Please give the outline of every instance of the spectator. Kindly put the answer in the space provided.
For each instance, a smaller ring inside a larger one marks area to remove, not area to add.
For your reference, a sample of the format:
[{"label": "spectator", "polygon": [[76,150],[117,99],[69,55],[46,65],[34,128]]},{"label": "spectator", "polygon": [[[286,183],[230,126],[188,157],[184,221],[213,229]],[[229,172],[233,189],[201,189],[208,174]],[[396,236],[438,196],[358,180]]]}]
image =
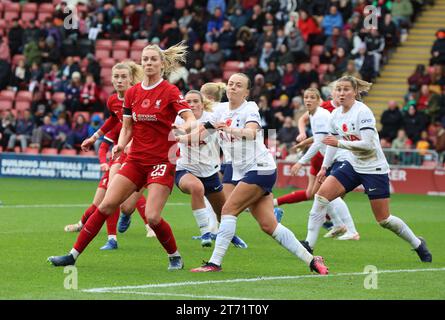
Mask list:
[{"label": "spectator", "polygon": [[284,71],[284,66],[289,63],[293,63],[294,61],[294,57],[292,53],[292,52],[289,51],[287,46],[286,44],[282,44],[279,49],[278,59],[277,61],[279,68],[283,73]]},{"label": "spectator", "polygon": [[126,10],[124,11],[123,20],[123,32],[131,35],[132,40],[133,39],[138,36],[138,32],[140,25],[140,13],[136,11],[135,5],[131,4],[130,4],[126,6]]},{"label": "spectator", "polygon": [[24,54],[27,67],[28,66],[30,66],[35,63],[35,64],[40,65],[42,56],[41,57],[41,52],[38,45],[36,41],[32,41],[30,42],[26,42],[24,49]]},{"label": "spectator", "polygon": [[[88,132],[87,136],[89,137],[91,136],[102,126],[103,122],[102,118],[97,114],[96,114],[92,116],[91,121],[91,122],[88,127]],[[103,140],[103,138],[102,136],[99,140],[98,138],[94,144],[94,149],[96,153],[97,154],[98,154],[100,146]]]},{"label": "spectator", "polygon": [[81,82],[81,76],[80,72],[77,72],[77,71],[72,74],[71,81],[68,85],[65,90],[65,94],[66,98],[65,102],[66,110],[71,111],[69,112],[73,113],[79,110],[80,104]]},{"label": "spectator", "polygon": [[243,13],[243,9],[240,7],[236,7],[234,13],[228,17],[228,18],[235,30],[239,30],[241,27],[245,26],[248,20],[248,16]]},{"label": "spectator", "polygon": [[19,19],[18,18],[14,19],[13,18],[12,26],[8,34],[8,42],[11,56],[13,56],[16,54],[20,54],[23,52],[23,48],[24,30],[20,24],[19,23]]},{"label": "spectator", "polygon": [[440,95],[430,91],[429,86],[427,85],[422,85],[421,87],[420,94],[417,100],[416,109],[420,111],[424,111],[426,115],[428,115],[430,119],[434,122],[439,116],[440,111],[441,99]]},{"label": "spectator", "polygon": [[342,16],[338,11],[337,7],[335,6],[331,6],[329,10],[329,14],[324,16],[323,19],[321,26],[322,26],[325,35],[328,36],[332,35],[334,26],[335,27],[337,27],[341,29],[343,28],[343,20]]},{"label": "spectator", "polygon": [[275,50],[273,48],[273,44],[268,41],[264,43],[264,47],[261,51],[259,62],[259,66],[265,73],[268,69],[268,65],[270,61],[274,61],[276,58]]},{"label": "spectator", "polygon": [[356,69],[359,70],[360,75],[361,75],[363,80],[370,82],[372,82],[372,80],[376,75],[376,71],[374,68],[375,65],[374,60],[374,56],[368,54],[365,44],[362,44],[359,49],[359,50],[358,54],[354,56],[354,60]]},{"label": "spectator", "polygon": [[201,43],[198,41],[193,44],[192,49],[188,52],[186,64],[186,68],[189,69],[193,68],[195,65],[195,61],[197,60],[201,60],[202,63],[204,57],[204,53],[202,49]]},{"label": "spectator", "polygon": [[264,79],[266,87],[269,92],[275,92],[276,88],[276,84],[278,84],[281,80],[281,75],[278,69],[277,68],[275,60],[271,60],[268,65],[268,67],[267,71],[264,76]]},{"label": "spectator", "polygon": [[223,53],[226,60],[231,60],[232,55],[232,51],[234,47],[234,44],[236,40],[236,37],[234,29],[231,24],[229,20],[225,20],[224,19],[222,28],[220,30],[217,40]]},{"label": "spectator", "polygon": [[[269,106],[268,99],[266,95],[261,95],[259,98],[258,103],[259,111],[261,119],[261,126],[265,131],[266,135],[268,129],[272,129],[274,128],[272,125],[274,121],[273,117],[273,113],[270,108]],[[265,134],[265,139],[267,139],[267,137]]]},{"label": "spectator", "polygon": [[292,30],[298,27],[303,34],[303,30],[300,28],[299,27],[299,20],[300,22],[299,13],[297,12],[291,12],[289,15],[289,21],[287,21],[284,27],[284,30],[285,36],[289,36],[291,30]]},{"label": "spectator", "polygon": [[348,58],[345,51],[342,47],[339,47],[336,52],[332,60],[332,63],[335,67],[335,73],[337,77],[340,77],[345,71],[346,73],[348,62]]},{"label": "spectator", "polygon": [[25,45],[29,43],[33,42],[37,43],[41,34],[41,32],[39,28],[35,25],[35,20],[30,20],[29,22],[29,26],[24,30],[23,35],[23,39],[22,43]]},{"label": "spectator", "polygon": [[2,116],[0,126],[1,140],[0,138],[1,143],[0,145],[3,149],[7,148],[10,137],[16,133],[16,120],[13,114],[10,110],[6,111],[6,110],[2,112]]},{"label": "spectator", "polygon": [[417,141],[416,146],[416,150],[420,152],[418,153],[422,156],[425,156],[428,150],[433,148],[433,144],[429,138],[428,139],[428,135],[427,131],[423,130],[420,135],[420,139]]},{"label": "spectator", "polygon": [[411,25],[411,17],[413,13],[413,8],[410,0],[395,0],[392,4],[392,8],[391,10],[393,18],[393,21],[396,23],[398,27],[406,29],[410,27]]},{"label": "spectator", "polygon": [[101,67],[99,63],[95,58],[93,54],[90,53],[86,56],[88,63],[86,70],[86,73],[90,74],[93,76],[94,80],[94,82],[98,85],[102,84],[101,83],[100,79]]},{"label": "spectator", "polygon": [[285,116],[284,122],[282,128],[278,130],[277,137],[278,142],[285,145],[288,150],[295,142],[295,140],[298,134],[298,129],[297,127],[293,125],[293,121],[291,117],[287,116],[286,118]]},{"label": "spectator", "polygon": [[194,64],[189,70],[188,82],[189,82],[191,89],[199,90],[203,84],[211,80],[207,77],[207,71],[203,64],[202,59],[198,58],[193,60]]},{"label": "spectator", "polygon": [[347,40],[341,33],[341,29],[338,27],[334,27],[330,36],[328,36],[324,44],[325,50],[330,52],[332,56],[334,56],[339,48],[343,48],[345,52],[346,51],[349,51],[349,45]]},{"label": "spectator", "polygon": [[207,25],[206,40],[207,42],[212,43],[217,40],[218,36],[219,36],[219,32],[223,25],[224,18],[222,12],[220,8],[216,8],[214,12]]},{"label": "spectator", "polygon": [[141,16],[139,29],[138,38],[143,39],[151,39],[156,36],[159,36],[158,30],[160,25],[160,19],[159,12],[155,11],[152,3],[147,3],[145,6],[145,13]]},{"label": "spectator", "polygon": [[304,40],[309,45],[319,44],[320,42],[322,30],[319,27],[317,21],[304,10],[300,10],[299,13],[298,25],[298,29],[300,30]]},{"label": "spectator", "polygon": [[250,18],[247,23],[247,25],[251,30],[252,28],[252,32],[261,32],[265,23],[265,19],[261,6],[257,4],[253,8],[253,12]]},{"label": "spectator", "polygon": [[387,139],[391,142],[397,135],[397,133],[403,124],[403,116],[395,100],[390,100],[388,103],[388,108],[382,113],[381,118],[382,129],[380,133],[380,136]]},{"label": "spectator", "polygon": [[259,101],[260,96],[267,94],[267,89],[266,89],[264,76],[261,74],[257,74],[255,77],[252,88],[251,87],[250,94],[251,98],[255,101]]},{"label": "spectator", "polygon": [[192,15],[189,8],[185,7],[182,13],[182,16],[179,18],[178,23],[178,24],[180,28],[183,27],[188,28],[190,23],[192,20]]},{"label": "spectator", "polygon": [[300,63],[305,60],[308,59],[308,49],[306,44],[299,30],[298,29],[295,29],[291,30],[288,38],[287,39],[286,44],[289,50],[293,55],[294,59],[294,63]]},{"label": "spectator", "polygon": [[69,149],[73,149],[75,148],[80,149],[80,145],[84,139],[85,140],[88,136],[88,125],[86,122],[85,118],[82,114],[78,114],[76,118],[73,127],[71,131],[67,137],[65,145],[65,148]]},{"label": "spectator", "polygon": [[319,80],[319,76],[317,72],[313,69],[311,64],[309,62],[306,62],[302,63],[302,70],[299,74],[299,84],[300,90],[304,90],[308,88],[309,88],[310,84],[314,82],[318,82]]},{"label": "spectator", "polygon": [[161,43],[162,43],[162,47],[167,48],[172,46],[178,43],[182,40],[182,36],[177,22],[175,19],[171,19],[170,26],[166,32],[164,32],[163,37]]},{"label": "spectator", "polygon": [[415,72],[408,78],[408,83],[410,86],[413,85],[417,86],[417,88],[419,88],[423,85],[429,85],[431,82],[431,78],[429,74],[426,71],[425,65],[421,64],[417,64]]},{"label": "spectator", "polygon": [[421,112],[416,110],[415,106],[410,106],[407,113],[403,116],[403,127],[406,132],[408,137],[415,143],[420,139],[420,133],[426,129],[427,121],[424,114]]},{"label": "spectator", "polygon": [[279,97],[280,105],[272,110],[273,114],[273,121],[272,128],[274,128],[278,130],[282,127],[286,117],[292,117],[293,115],[293,110],[288,106],[289,104],[289,99],[287,95],[283,94]]},{"label": "spectator", "polygon": [[207,3],[207,12],[211,14],[212,14],[218,9],[220,10],[222,15],[224,15],[226,11],[226,1],[224,0],[208,0]]},{"label": "spectator", "polygon": [[244,73],[248,76],[251,82],[253,82],[256,75],[259,74],[263,74],[263,72],[258,66],[258,57],[254,55],[252,56],[250,56],[248,61],[246,64],[249,66],[246,68]]},{"label": "spectator", "polygon": [[299,77],[297,72],[295,72],[295,68],[294,64],[290,63],[288,63],[287,65],[286,63],[286,68],[281,81],[281,91],[289,96],[293,96],[297,93],[298,93],[300,89],[299,84]]},{"label": "spectator", "polygon": [[74,60],[72,56],[68,56],[65,61],[65,63],[61,68],[62,80],[64,81],[68,81],[71,79],[74,72],[79,72],[81,71],[79,65]]},{"label": "spectator", "polygon": [[70,135],[71,131],[67,123],[66,122],[66,117],[62,115],[60,115],[57,120],[57,124],[55,127],[55,136],[51,146],[53,147],[51,148],[57,148],[59,153],[61,151],[66,142],[67,137]]},{"label": "spectator", "polygon": [[56,131],[56,130],[55,126],[51,123],[51,118],[49,115],[45,115],[43,119],[43,125],[38,127],[39,128],[34,128],[33,133],[31,138],[31,142],[30,147],[33,148],[37,148],[40,150],[45,146],[50,146],[55,137]]},{"label": "spectator", "polygon": [[27,90],[27,83],[29,80],[30,76],[29,72],[26,67],[24,59],[20,59],[17,64],[14,68],[12,74],[10,85],[18,90]]},{"label": "spectator", "polygon": [[239,61],[246,61],[247,58],[253,55],[254,50],[255,46],[253,40],[252,33],[249,28],[248,29],[245,25],[238,30],[237,34],[237,38],[235,43],[234,58]]},{"label": "spectator", "polygon": [[378,29],[383,37],[384,37],[385,43],[385,48],[392,48],[398,46],[400,39],[399,31],[398,31],[397,27],[392,18],[392,16],[389,12],[384,15],[384,20],[379,19],[379,24]]},{"label": "spectator", "polygon": [[441,29],[436,32],[436,39],[433,44],[431,51],[431,53],[432,57],[430,61],[430,65],[438,64],[443,65],[445,65],[445,29]]},{"label": "spectator", "polygon": [[98,87],[95,82],[92,74],[87,74],[85,82],[80,91],[80,110],[89,111],[99,111],[100,109],[98,104],[99,100],[99,95],[100,91]]},{"label": "spectator", "polygon": [[220,77],[222,74],[221,64],[224,62],[224,56],[223,52],[219,49],[219,44],[216,42],[212,42],[210,52],[206,52],[204,55],[204,60],[203,60],[206,70],[210,72],[212,76],[212,78]]},{"label": "spectator", "polygon": [[[408,138],[404,129],[399,129],[397,133],[397,136],[392,142],[391,148],[397,150],[409,150],[412,148],[413,142]],[[399,164],[403,165],[407,165],[412,163],[413,153],[411,152],[399,152],[397,153],[396,154],[396,159]]]},{"label": "spectator", "polygon": [[355,66],[354,60],[348,60],[346,70],[341,76],[350,76],[354,77],[358,79],[361,79],[361,75],[360,74],[357,70]]},{"label": "spectator", "polygon": [[13,152],[17,141],[20,141],[21,151],[24,152],[28,145],[28,143],[31,138],[34,126],[30,110],[23,110],[23,116],[17,120],[15,130],[15,132],[10,136],[8,144],[8,150]]},{"label": "spectator", "polygon": [[376,29],[378,28],[372,28],[369,34],[366,35],[364,41],[366,45],[368,53],[374,56],[374,70],[378,73],[380,72],[381,58],[382,60],[383,53],[385,46],[385,42],[384,38],[380,35],[378,30]]}]

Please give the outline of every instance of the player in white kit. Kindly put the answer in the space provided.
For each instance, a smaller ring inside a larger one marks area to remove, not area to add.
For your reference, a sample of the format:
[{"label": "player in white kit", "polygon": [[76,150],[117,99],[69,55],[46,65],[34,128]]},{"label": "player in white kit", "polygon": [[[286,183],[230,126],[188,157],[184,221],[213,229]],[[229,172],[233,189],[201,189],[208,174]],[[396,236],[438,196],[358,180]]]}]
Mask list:
[{"label": "player in white kit", "polygon": [[[221,210],[226,200],[218,173],[220,168],[220,153],[218,139],[217,135],[209,135],[202,141],[196,141],[189,144],[179,143],[180,155],[176,163],[176,169],[175,182],[179,189],[183,192],[191,195],[191,204],[194,216],[201,233],[201,245],[204,247],[210,247],[212,243],[211,231],[214,223],[218,224],[218,221],[213,222],[212,217],[215,212],[219,219],[221,215]],[[205,99],[199,91],[195,90],[191,90],[186,94],[185,99],[190,106],[196,118],[199,123],[206,123],[212,119],[211,101]],[[180,128],[185,123],[183,119],[178,116],[175,121],[175,125]],[[232,241],[236,247],[238,243],[246,243],[236,235]],[[209,200],[211,207],[206,206],[205,199]],[[246,244],[243,248],[247,248]]]},{"label": "player in white kit", "polygon": [[[221,133],[224,143],[230,147],[222,150],[230,150],[233,170],[233,180],[238,181],[234,190],[230,195],[223,207],[221,221],[213,253],[209,261],[202,266],[191,270],[193,272],[208,272],[221,271],[222,260],[228,248],[236,229],[237,217],[245,208],[250,207],[250,212],[258,222],[262,230],[271,236],[284,247],[306,263],[312,270],[322,274],[327,274],[328,270],[323,261],[323,257],[314,257],[305,249],[290,230],[278,223],[273,213],[273,200],[271,192],[276,179],[276,163],[264,144],[263,137],[260,127],[260,117],[256,103],[246,101],[250,88],[250,80],[245,74],[237,73],[229,78],[227,96],[230,101],[214,112],[214,119],[203,126],[201,134],[206,135],[206,130],[216,129]],[[179,141],[186,142],[190,140],[193,135],[178,137]]]},{"label": "player in white kit", "polygon": [[[353,77],[347,76],[337,79],[334,90],[341,106],[333,111],[330,123],[330,136],[324,138],[322,142],[328,146],[326,152],[322,167],[317,177],[322,184],[314,198],[314,202],[310,215],[307,240],[311,248],[314,248],[320,228],[324,220],[329,202],[353,190],[358,186],[362,184],[369,199],[376,220],[382,227],[390,230],[409,243],[417,253],[422,262],[432,262],[432,256],[427,247],[424,239],[416,236],[404,221],[397,217],[390,214],[389,205],[389,167],[381,147],[373,113],[363,102],[358,102],[361,82]],[[349,151],[347,156],[348,160],[343,162],[338,169],[325,179],[326,171],[332,164],[337,148],[345,149]]]}]

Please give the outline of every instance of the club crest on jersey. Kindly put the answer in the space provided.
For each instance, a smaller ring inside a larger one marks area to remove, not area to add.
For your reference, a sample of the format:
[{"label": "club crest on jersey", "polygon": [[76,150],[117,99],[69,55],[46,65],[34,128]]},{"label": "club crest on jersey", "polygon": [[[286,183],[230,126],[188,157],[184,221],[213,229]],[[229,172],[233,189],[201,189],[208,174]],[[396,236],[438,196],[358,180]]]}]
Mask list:
[{"label": "club crest on jersey", "polygon": [[155,104],[155,108],[158,109],[160,109],[160,105],[162,100],[160,99],[158,100],[156,100]]},{"label": "club crest on jersey", "polygon": [[141,105],[143,109],[144,108],[148,108],[150,105],[150,100],[148,99],[144,99]]}]

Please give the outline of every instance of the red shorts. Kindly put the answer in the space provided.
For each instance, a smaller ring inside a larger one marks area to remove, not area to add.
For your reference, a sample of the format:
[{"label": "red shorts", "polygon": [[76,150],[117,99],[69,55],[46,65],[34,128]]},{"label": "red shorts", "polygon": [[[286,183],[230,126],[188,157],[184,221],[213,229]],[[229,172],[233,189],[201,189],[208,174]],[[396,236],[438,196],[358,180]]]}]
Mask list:
[{"label": "red shorts", "polygon": [[108,185],[109,179],[109,170],[107,171],[103,174],[99,183],[98,188],[101,188],[106,190]]},{"label": "red shorts", "polygon": [[135,161],[130,160],[123,163],[121,168],[117,173],[128,178],[136,185],[138,190],[152,183],[156,183],[164,185],[168,187],[172,190],[173,188],[175,177],[176,165],[171,163],[167,161],[167,162],[155,165],[144,165],[139,163]]},{"label": "red shorts", "polygon": [[316,176],[320,170],[324,159],[324,157],[320,152],[316,152],[318,153],[311,159],[310,163],[311,165],[310,170],[310,174],[314,176]]}]

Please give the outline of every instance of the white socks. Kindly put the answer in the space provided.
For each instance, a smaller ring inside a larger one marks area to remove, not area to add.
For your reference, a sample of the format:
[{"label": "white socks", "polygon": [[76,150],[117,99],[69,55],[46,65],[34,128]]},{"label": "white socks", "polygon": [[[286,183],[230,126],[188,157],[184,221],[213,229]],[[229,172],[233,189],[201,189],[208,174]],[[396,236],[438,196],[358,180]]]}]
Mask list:
[{"label": "white socks", "polygon": [[316,194],[314,197],[313,205],[309,215],[308,227],[308,231],[307,235],[306,240],[311,248],[314,248],[319,235],[319,231],[325,220],[325,217],[329,203],[329,201],[325,198]]},{"label": "white socks", "polygon": [[207,208],[203,208],[201,209],[193,210],[193,214],[202,235],[210,231],[210,227],[209,220],[210,213]]},{"label": "white socks", "polygon": [[206,197],[204,197],[204,202],[205,200],[206,207],[209,213],[209,226],[210,232],[216,234],[218,231],[218,227],[219,223],[217,219],[216,213],[214,212],[213,208],[210,203]]},{"label": "white socks", "polygon": [[229,246],[234,235],[235,235],[237,218],[236,216],[228,215],[222,215],[220,224],[217,236],[215,243],[215,247],[212,255],[209,262],[221,266],[223,258]]},{"label": "white socks", "polygon": [[357,232],[356,228],[349,210],[347,205],[341,197],[339,197],[330,202],[330,204],[334,210],[334,215],[336,215],[342,222],[346,227],[348,233],[356,234]]},{"label": "white socks", "polygon": [[73,248],[74,249],[71,249],[70,253],[76,261],[76,259],[77,259],[80,254],[77,250]]},{"label": "white socks", "polygon": [[168,257],[180,257],[180,253],[177,251],[176,251],[172,254],[168,254]]},{"label": "white socks", "polygon": [[397,217],[392,215],[391,215],[386,219],[378,223],[383,227],[392,231],[400,237],[411,244],[412,248],[415,249],[420,245],[421,241],[417,238],[413,232],[404,221]]},{"label": "white socks", "polygon": [[108,240],[113,239],[116,241],[117,241],[117,236],[115,235],[108,235]]},{"label": "white socks", "polygon": [[341,219],[340,218],[334,207],[332,202],[330,202],[327,208],[327,213],[331,219],[332,223],[333,223],[334,227],[341,227],[345,225]]},{"label": "white socks", "polygon": [[278,200],[275,198],[274,197],[273,202],[274,207],[278,207]]},{"label": "white socks", "polygon": [[292,231],[287,228],[279,223],[276,228],[272,235],[273,238],[285,248],[293,254],[303,261],[309,266],[313,258],[313,257],[301,244],[297,239]]}]

